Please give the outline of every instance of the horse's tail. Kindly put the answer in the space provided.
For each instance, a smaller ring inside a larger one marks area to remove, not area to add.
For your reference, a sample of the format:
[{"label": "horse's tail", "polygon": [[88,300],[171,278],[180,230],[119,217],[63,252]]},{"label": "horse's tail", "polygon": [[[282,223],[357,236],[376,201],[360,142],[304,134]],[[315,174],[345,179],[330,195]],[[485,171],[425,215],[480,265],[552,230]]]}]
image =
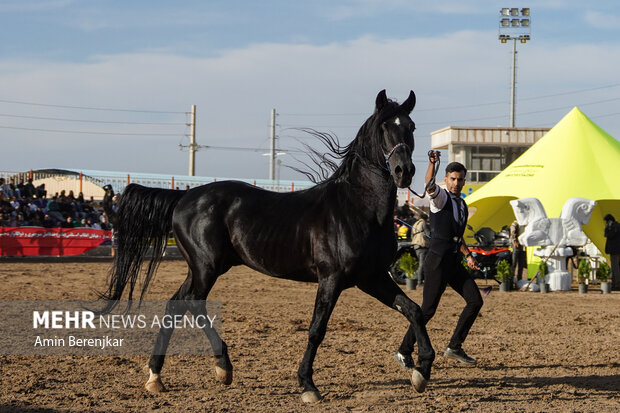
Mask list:
[{"label": "horse's tail", "polygon": [[134,289],[143,264],[152,245],[152,251],[149,263],[144,276],[140,297],[141,301],[163,256],[168,236],[172,228],[172,217],[174,209],[185,191],[152,188],[145,187],[135,184],[130,184],[125,189],[119,199],[117,214],[118,222],[115,231],[116,244],[114,261],[109,276],[109,284],[106,292],[100,293],[100,297],[108,301],[101,313],[108,313],[118,304],[126,287],[129,283],[128,310],[133,298]]}]

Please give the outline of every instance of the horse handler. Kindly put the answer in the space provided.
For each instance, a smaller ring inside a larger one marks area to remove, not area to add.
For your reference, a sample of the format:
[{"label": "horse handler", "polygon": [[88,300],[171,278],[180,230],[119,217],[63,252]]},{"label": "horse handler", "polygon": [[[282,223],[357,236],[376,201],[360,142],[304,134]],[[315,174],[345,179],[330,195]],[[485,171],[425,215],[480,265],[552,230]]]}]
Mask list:
[{"label": "horse handler", "polygon": [[[429,156],[429,163],[426,174],[427,192],[430,197],[430,221],[431,237],[429,250],[424,263],[426,278],[423,291],[423,301],[421,307],[425,323],[433,317],[445,288],[449,285],[466,300],[466,304],[458,320],[455,330],[444,355],[466,364],[475,365],[476,360],[468,356],[461,347],[481,308],[483,303],[478,287],[471,276],[462,265],[462,256],[466,257],[468,268],[479,270],[479,266],[464,242],[463,237],[468,215],[468,208],[461,196],[467,170],[462,164],[455,162],[448,164],[445,171],[445,178],[446,189],[442,189],[434,183],[434,169],[440,155],[438,151],[430,151]],[[415,367],[412,354],[416,338],[410,326],[395,356],[400,365],[409,370]]]}]

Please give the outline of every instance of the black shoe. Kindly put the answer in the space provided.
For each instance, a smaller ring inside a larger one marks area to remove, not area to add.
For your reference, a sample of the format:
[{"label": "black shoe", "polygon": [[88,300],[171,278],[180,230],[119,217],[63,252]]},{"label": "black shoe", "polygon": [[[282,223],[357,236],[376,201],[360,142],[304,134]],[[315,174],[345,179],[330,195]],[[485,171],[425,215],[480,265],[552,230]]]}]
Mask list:
[{"label": "black shoe", "polygon": [[451,358],[467,364],[474,365],[477,363],[476,360],[470,357],[466,354],[462,348],[457,349],[453,349],[449,347],[445,350],[445,351],[444,355],[449,358]]},{"label": "black shoe", "polygon": [[396,352],[394,356],[396,360],[404,369],[408,370],[412,370],[415,368],[415,364],[411,355],[404,355],[399,352]]}]

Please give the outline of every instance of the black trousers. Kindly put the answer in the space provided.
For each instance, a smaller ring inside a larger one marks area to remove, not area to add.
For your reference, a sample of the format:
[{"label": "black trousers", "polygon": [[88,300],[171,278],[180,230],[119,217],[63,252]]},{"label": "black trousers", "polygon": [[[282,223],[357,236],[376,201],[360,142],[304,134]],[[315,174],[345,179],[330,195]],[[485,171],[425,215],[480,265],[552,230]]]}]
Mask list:
[{"label": "black trousers", "polygon": [[514,248],[513,246],[511,271],[514,275],[517,280],[521,280],[522,278],[523,269],[527,267],[526,257],[526,253],[522,246],[518,246],[520,247]]},{"label": "black trousers", "polygon": [[[442,295],[447,285],[451,286],[455,291],[465,299],[466,304],[458,320],[457,325],[448,346],[453,349],[460,349],[484,302],[483,301],[478,288],[472,277],[463,266],[461,255],[457,253],[449,253],[441,256],[429,250],[424,261],[426,278],[423,291],[423,299],[421,307],[425,324],[434,316]],[[410,326],[399,348],[399,353],[407,355],[413,352],[415,341],[414,329]]]},{"label": "black trousers", "polygon": [[612,289],[616,291],[620,291],[620,254],[610,254],[611,262],[610,269],[611,267],[611,273]]}]

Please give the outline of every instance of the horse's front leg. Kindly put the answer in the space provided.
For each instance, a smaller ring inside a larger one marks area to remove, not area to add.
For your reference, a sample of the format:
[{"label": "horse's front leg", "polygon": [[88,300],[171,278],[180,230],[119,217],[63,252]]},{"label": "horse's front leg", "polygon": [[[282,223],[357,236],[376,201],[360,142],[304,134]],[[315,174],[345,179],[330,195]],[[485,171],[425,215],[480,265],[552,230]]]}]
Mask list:
[{"label": "horse's front leg", "polygon": [[386,272],[380,275],[367,277],[359,281],[357,285],[363,291],[376,298],[383,303],[403,314],[408,320],[415,333],[416,340],[418,344],[418,358],[419,366],[413,370],[411,380],[416,391],[420,393],[424,392],[427,383],[430,378],[431,369],[435,354],[428,335],[421,309],[417,304],[407,297]]},{"label": "horse's front leg", "polygon": [[308,403],[312,403],[320,400],[321,396],[313,381],[313,370],[312,366],[318,348],[324,338],[328,322],[338,298],[342,290],[336,276],[319,281],[313,316],[310,326],[308,344],[298,371],[298,377],[299,383],[303,388],[301,396],[303,402]]}]

